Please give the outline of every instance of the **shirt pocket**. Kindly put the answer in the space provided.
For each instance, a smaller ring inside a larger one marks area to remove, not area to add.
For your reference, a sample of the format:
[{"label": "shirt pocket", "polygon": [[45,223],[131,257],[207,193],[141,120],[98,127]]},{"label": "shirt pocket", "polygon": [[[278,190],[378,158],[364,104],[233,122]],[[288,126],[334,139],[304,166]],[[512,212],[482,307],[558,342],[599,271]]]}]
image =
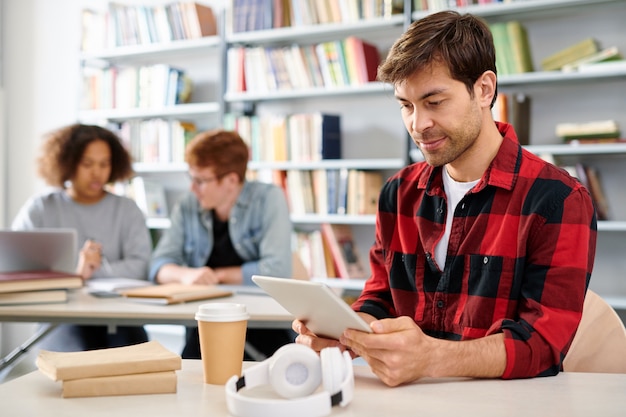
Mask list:
[{"label": "shirt pocket", "polygon": [[461,332],[463,336],[474,338],[484,336],[493,323],[504,318],[512,318],[517,297],[512,292],[515,273],[515,258],[488,255],[474,254],[465,256],[463,279],[461,284],[459,301],[457,307],[454,321],[461,325]]}]

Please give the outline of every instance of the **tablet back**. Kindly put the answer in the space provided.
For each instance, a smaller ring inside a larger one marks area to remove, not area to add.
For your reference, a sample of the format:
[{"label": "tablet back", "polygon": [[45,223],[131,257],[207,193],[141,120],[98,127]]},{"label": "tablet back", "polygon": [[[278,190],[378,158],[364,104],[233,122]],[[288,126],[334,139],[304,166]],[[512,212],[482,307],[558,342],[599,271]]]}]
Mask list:
[{"label": "tablet back", "polygon": [[304,322],[310,330],[319,336],[338,339],[346,328],[351,328],[367,332],[371,332],[369,325],[338,295],[333,292],[331,288],[322,283],[284,278],[267,277],[255,275],[251,279],[262,288],[296,318]]}]

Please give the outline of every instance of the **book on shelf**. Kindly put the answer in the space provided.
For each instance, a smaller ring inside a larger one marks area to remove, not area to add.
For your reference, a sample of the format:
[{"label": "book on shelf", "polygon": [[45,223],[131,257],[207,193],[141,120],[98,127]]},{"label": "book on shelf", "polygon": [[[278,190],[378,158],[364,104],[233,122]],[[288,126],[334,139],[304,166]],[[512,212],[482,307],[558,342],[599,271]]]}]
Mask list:
[{"label": "book on shelf", "polygon": [[589,192],[591,196],[598,220],[609,220],[609,205],[601,183],[599,175],[596,169],[588,165],[581,163],[576,163],[575,165],[562,167],[572,175],[577,178],[580,182]]},{"label": "book on shelf", "polygon": [[541,60],[541,68],[545,71],[561,70],[565,65],[570,64],[595,54],[599,51],[598,42],[593,38],[586,38],[581,41],[567,47],[556,52]]},{"label": "book on shelf", "polygon": [[361,258],[356,247],[356,243],[350,225],[332,224],[325,223],[320,226],[324,241],[328,246],[338,278],[349,279],[362,279],[366,278],[365,271]]},{"label": "book on shelf", "polygon": [[623,60],[624,58],[616,46],[612,46],[601,50],[596,53],[580,59],[574,62],[569,63],[564,65],[561,69],[564,72],[574,72],[579,70],[581,66],[587,66],[603,62],[612,61],[616,61]]},{"label": "book on shelf", "polygon": [[68,299],[67,289],[52,289],[50,290],[18,291],[12,292],[0,292],[0,306],[34,304],[57,303],[66,303]]},{"label": "book on shelf", "polygon": [[510,46],[507,50],[507,59],[509,62],[509,68],[513,74],[531,72],[534,70],[533,65],[530,45],[526,29],[523,24],[518,21],[510,21],[505,24],[507,33],[506,34]]},{"label": "book on shelf", "polygon": [[129,300],[151,304],[156,304],[167,305],[232,296],[232,292],[227,290],[222,289],[214,285],[189,285],[174,283],[140,287],[120,291],[120,294]]},{"label": "book on shelf", "polygon": [[534,71],[530,45],[527,34],[526,28],[518,21],[509,21],[507,22],[499,22],[490,24],[489,27],[492,33],[493,40],[496,53],[496,68],[498,75],[507,75]]},{"label": "book on shelf", "polygon": [[531,100],[529,95],[521,92],[516,92],[510,95],[510,122],[514,129],[517,135],[519,143],[522,145],[530,145],[530,140],[531,112],[530,108],[531,104]]},{"label": "book on shelf", "polygon": [[138,206],[143,212],[147,218],[168,218],[168,208],[165,190],[164,186],[159,182],[140,176],[136,176],[131,179],[132,196]]},{"label": "book on shelf", "polygon": [[509,94],[502,92],[498,92],[496,99],[493,105],[491,110],[492,114],[494,120],[505,123],[509,123],[509,107],[508,101]]},{"label": "book on shelf", "polygon": [[0,272],[0,293],[57,289],[68,289],[81,288],[83,285],[83,279],[78,275],[72,273],[49,270],[33,270],[29,271]]},{"label": "book on shelf", "polygon": [[216,19],[212,8],[206,5],[190,1],[186,1],[180,3],[184,13],[183,17],[183,21],[185,25],[187,38],[191,39],[217,35],[217,28]]},{"label": "book on shelf", "polygon": [[570,141],[576,139],[616,139],[620,137],[620,130],[616,120],[598,120],[600,121],[595,121],[575,123],[557,123],[555,130],[556,136],[559,137],[565,141]]},{"label": "book on shelf", "polygon": [[351,85],[363,84],[375,81],[377,76],[377,69],[380,62],[380,57],[379,52],[376,46],[361,39],[355,36],[349,36],[343,41],[346,61],[350,76],[349,79]]}]

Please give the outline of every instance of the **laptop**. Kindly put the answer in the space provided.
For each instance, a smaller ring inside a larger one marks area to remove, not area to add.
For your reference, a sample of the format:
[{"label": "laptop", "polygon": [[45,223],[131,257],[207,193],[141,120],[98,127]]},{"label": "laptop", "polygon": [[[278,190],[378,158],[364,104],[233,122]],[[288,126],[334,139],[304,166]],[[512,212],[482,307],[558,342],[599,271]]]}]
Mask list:
[{"label": "laptop", "polygon": [[72,273],[75,269],[77,249],[77,235],[75,229],[55,228],[43,228],[37,229],[20,231],[10,230],[0,230],[0,272],[32,271],[37,270],[51,270]]}]

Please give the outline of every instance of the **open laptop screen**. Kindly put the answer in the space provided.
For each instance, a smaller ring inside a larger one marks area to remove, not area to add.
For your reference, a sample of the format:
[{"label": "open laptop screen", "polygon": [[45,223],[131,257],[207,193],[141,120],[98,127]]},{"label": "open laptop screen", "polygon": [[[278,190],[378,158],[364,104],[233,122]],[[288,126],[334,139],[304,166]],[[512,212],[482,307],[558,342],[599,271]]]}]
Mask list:
[{"label": "open laptop screen", "polygon": [[39,229],[21,231],[7,230],[0,230],[0,272],[26,271],[33,270],[53,270],[63,272],[73,272],[75,267],[77,248],[77,236],[76,231],[72,229],[59,228],[49,229],[43,228]]}]

